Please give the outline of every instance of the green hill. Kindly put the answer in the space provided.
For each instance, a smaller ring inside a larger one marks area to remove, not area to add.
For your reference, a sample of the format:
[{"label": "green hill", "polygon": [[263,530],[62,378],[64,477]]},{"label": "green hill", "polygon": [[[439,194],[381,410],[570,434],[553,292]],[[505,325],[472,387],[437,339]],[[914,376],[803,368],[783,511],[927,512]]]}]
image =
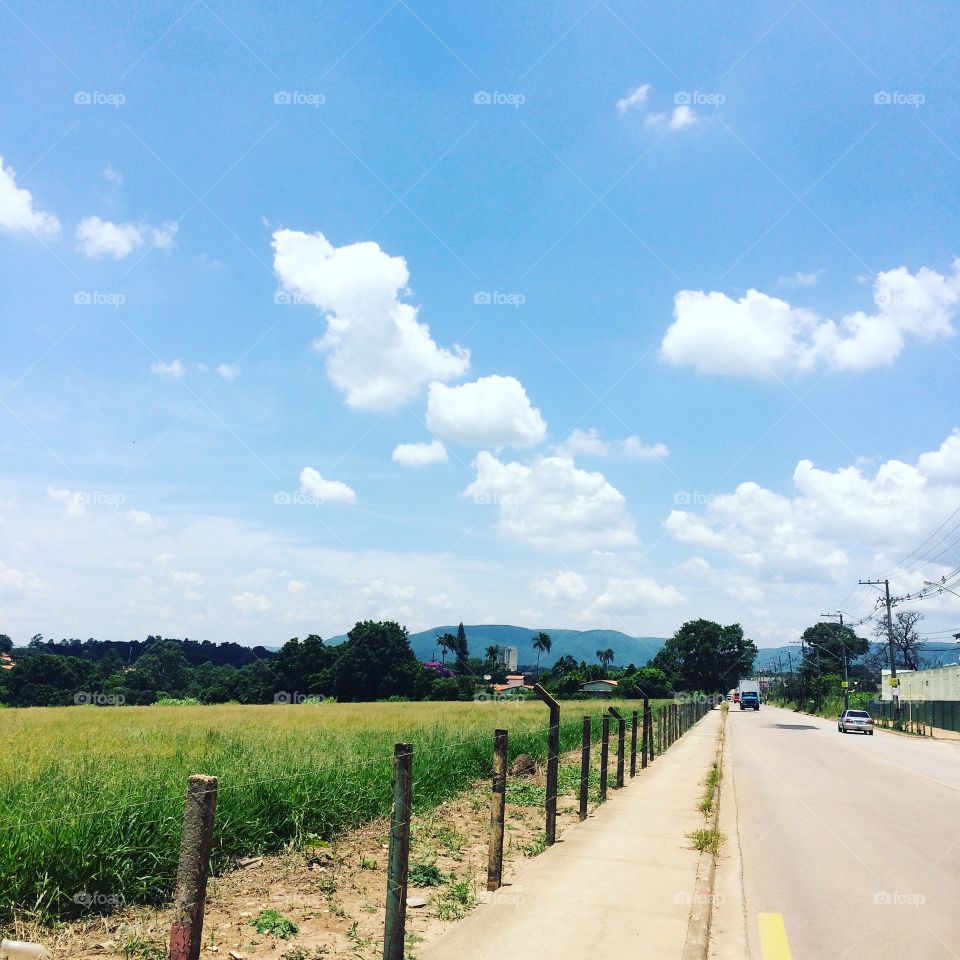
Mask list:
[{"label": "green hill", "polygon": [[[615,652],[614,666],[625,666],[631,663],[642,667],[662,647],[663,639],[652,637],[632,637],[617,630],[590,630],[584,631],[565,629],[482,624],[465,626],[471,656],[483,657],[486,646],[494,645],[515,646],[518,651],[519,664],[532,665],[536,663],[536,654],[532,646],[532,639],[541,630],[551,636],[552,650],[541,657],[541,666],[549,666],[562,656],[571,655],[578,661],[596,662],[596,650],[610,648]],[[420,660],[432,660],[438,653],[435,636],[447,632],[456,634],[457,624],[436,627],[410,636],[411,646]]]}]

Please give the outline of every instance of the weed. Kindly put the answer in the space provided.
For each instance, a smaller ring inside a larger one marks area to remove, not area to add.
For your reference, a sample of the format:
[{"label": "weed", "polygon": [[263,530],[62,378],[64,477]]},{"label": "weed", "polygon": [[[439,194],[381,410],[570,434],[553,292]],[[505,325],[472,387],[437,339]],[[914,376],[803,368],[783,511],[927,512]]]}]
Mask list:
[{"label": "weed", "polygon": [[436,900],[437,915],[439,919],[449,921],[458,920],[465,916],[473,906],[475,901],[469,881],[458,881],[451,878],[440,897]]},{"label": "weed", "polygon": [[279,939],[287,939],[297,933],[299,929],[294,922],[284,917],[275,910],[271,909],[262,910],[257,917],[249,922],[254,926],[258,933],[268,933]]},{"label": "weed", "polygon": [[536,857],[545,851],[547,846],[546,837],[546,833],[541,833],[529,844],[519,847],[526,857]]},{"label": "weed", "polygon": [[364,870],[377,870],[378,866],[377,861],[361,856],[359,863],[359,869]]},{"label": "weed", "polygon": [[153,941],[149,941],[138,937],[134,937],[126,942],[123,947],[124,960],[167,960],[168,954],[166,947]]},{"label": "weed", "polygon": [[447,878],[445,874],[437,867],[435,863],[419,863],[414,865],[410,870],[408,877],[409,884],[416,887],[424,887],[439,886],[446,882]]},{"label": "weed", "polygon": [[726,839],[724,835],[717,829],[708,829],[704,828],[685,834],[691,841],[694,848],[702,852],[709,852],[714,856],[718,856],[721,848]]}]

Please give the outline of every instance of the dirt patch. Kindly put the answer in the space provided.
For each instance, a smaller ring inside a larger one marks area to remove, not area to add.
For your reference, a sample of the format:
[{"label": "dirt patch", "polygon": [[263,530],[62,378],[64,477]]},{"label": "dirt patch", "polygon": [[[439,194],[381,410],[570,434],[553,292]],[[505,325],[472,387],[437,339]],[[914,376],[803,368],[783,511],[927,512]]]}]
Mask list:
[{"label": "dirt patch", "polygon": [[[382,956],[389,822],[384,818],[340,835],[335,842],[253,859],[249,864],[209,881],[202,956],[257,960],[318,960],[335,956],[369,960]],[[414,960],[422,947],[436,939],[486,896],[487,847],[489,834],[490,786],[486,779],[412,821],[409,898],[421,898],[426,904],[407,909],[407,954]],[[170,909],[129,908],[87,921],[43,929],[19,923],[13,933],[19,939],[43,943],[57,960],[102,960],[119,956],[127,960],[164,960],[171,918]],[[525,860],[545,850],[544,825],[545,767],[529,777],[508,780],[504,848],[504,882],[507,886]],[[558,834],[578,823],[576,791],[579,783],[579,750],[562,758],[558,802]],[[257,930],[252,923],[267,909],[296,924],[297,932],[284,939]],[[591,775],[594,792],[598,776]]]}]

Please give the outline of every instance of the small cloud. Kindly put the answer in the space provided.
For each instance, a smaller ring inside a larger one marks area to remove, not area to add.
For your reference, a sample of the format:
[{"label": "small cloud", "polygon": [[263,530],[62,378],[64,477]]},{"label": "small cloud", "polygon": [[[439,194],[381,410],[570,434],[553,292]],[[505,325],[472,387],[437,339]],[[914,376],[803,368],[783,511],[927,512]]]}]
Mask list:
[{"label": "small cloud", "polygon": [[182,378],[185,374],[185,367],[180,359],[175,359],[167,363],[159,361],[151,365],[150,369],[154,373],[160,376],[168,376],[177,379]]},{"label": "small cloud", "polygon": [[307,584],[303,581],[294,579],[289,581],[286,588],[289,593],[294,594],[299,594],[306,588]]},{"label": "small cloud", "polygon": [[152,532],[158,529],[162,524],[148,512],[139,510],[128,510],[125,515],[128,522],[133,529],[143,532]]},{"label": "small cloud", "polygon": [[232,381],[238,376],[239,370],[238,366],[234,364],[221,363],[216,368],[217,374],[223,379]]},{"label": "small cloud", "polygon": [[159,249],[168,249],[172,246],[178,227],[177,223],[167,223],[157,229],[146,224],[118,223],[103,220],[96,216],[89,216],[76,227],[75,237],[79,250],[88,258],[98,258],[104,256],[111,256],[117,260],[123,259],[136,250],[146,244]]},{"label": "small cloud", "polygon": [[340,481],[324,479],[313,467],[305,467],[300,473],[300,486],[302,491],[322,503],[337,503],[347,505],[356,504],[357,498],[355,491],[346,484]]},{"label": "small cloud", "polygon": [[811,272],[798,272],[790,276],[782,276],[777,279],[778,286],[801,287],[810,287],[817,284],[826,270],[823,269]]},{"label": "small cloud", "polygon": [[618,100],[616,106],[618,112],[622,115],[633,109],[641,107],[646,104],[651,87],[651,84],[647,83],[637,87],[625,96]]},{"label": "small cloud", "polygon": [[47,487],[48,498],[54,502],[64,504],[64,515],[71,519],[79,519],[85,516],[87,511],[88,496],[81,492],[75,492],[68,489],[60,489]]},{"label": "small cloud", "polygon": [[438,439],[428,443],[399,444],[393,451],[392,459],[399,464],[406,466],[417,467],[447,461],[448,455],[445,446]]},{"label": "small cloud", "polygon": [[691,107],[686,105],[680,105],[675,108],[671,114],[666,113],[648,114],[645,118],[645,125],[652,127],[665,127],[670,130],[680,130],[693,125],[699,122],[699,117]]},{"label": "small cloud", "polygon": [[102,172],[103,177],[110,182],[115,183],[118,185],[123,185],[123,178],[121,173],[108,164],[108,165]]},{"label": "small cloud", "polygon": [[663,459],[669,455],[669,448],[661,442],[646,446],[638,436],[630,436],[621,443],[624,456],[635,459]]}]

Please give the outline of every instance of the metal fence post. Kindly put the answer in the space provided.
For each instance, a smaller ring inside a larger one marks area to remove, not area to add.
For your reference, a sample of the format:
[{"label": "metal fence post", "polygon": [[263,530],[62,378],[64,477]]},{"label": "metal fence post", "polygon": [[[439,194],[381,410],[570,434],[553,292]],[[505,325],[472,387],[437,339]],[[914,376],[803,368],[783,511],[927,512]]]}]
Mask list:
[{"label": "metal fence post", "polygon": [[558,784],[560,705],[538,682],[534,687],[534,692],[549,708],[548,753],[545,811],[546,823],[546,845],[554,845],[556,838],[556,819]]},{"label": "metal fence post", "polygon": [[218,780],[215,776],[191,775],[188,780],[184,811],[180,854],[174,900],[174,918],[170,929],[169,960],[198,960],[201,950],[206,889],[212,844],[217,797]]},{"label": "metal fence post", "polygon": [[408,743],[396,743],[394,756],[393,801],[391,820],[383,960],[404,960],[405,944],[405,922],[410,836],[410,823],[412,804],[412,766],[413,746]]},{"label": "metal fence post", "polygon": [[488,859],[487,891],[494,891],[500,888],[502,881],[502,865],[503,859],[505,796],[508,748],[508,730],[498,729],[495,731],[490,828],[491,826]]},{"label": "metal fence post", "polygon": [[582,727],[581,770],[579,797],[579,820],[583,820],[587,818],[590,769],[591,739],[591,716],[583,716]]},{"label": "metal fence post", "polygon": [[609,736],[609,716],[605,714],[602,719],[601,756],[600,785],[600,801],[605,802],[607,798],[608,772]]},{"label": "metal fence post", "polygon": [[631,739],[630,762],[630,775],[631,779],[636,776],[637,762],[638,726],[638,711],[633,710],[631,720]]}]

